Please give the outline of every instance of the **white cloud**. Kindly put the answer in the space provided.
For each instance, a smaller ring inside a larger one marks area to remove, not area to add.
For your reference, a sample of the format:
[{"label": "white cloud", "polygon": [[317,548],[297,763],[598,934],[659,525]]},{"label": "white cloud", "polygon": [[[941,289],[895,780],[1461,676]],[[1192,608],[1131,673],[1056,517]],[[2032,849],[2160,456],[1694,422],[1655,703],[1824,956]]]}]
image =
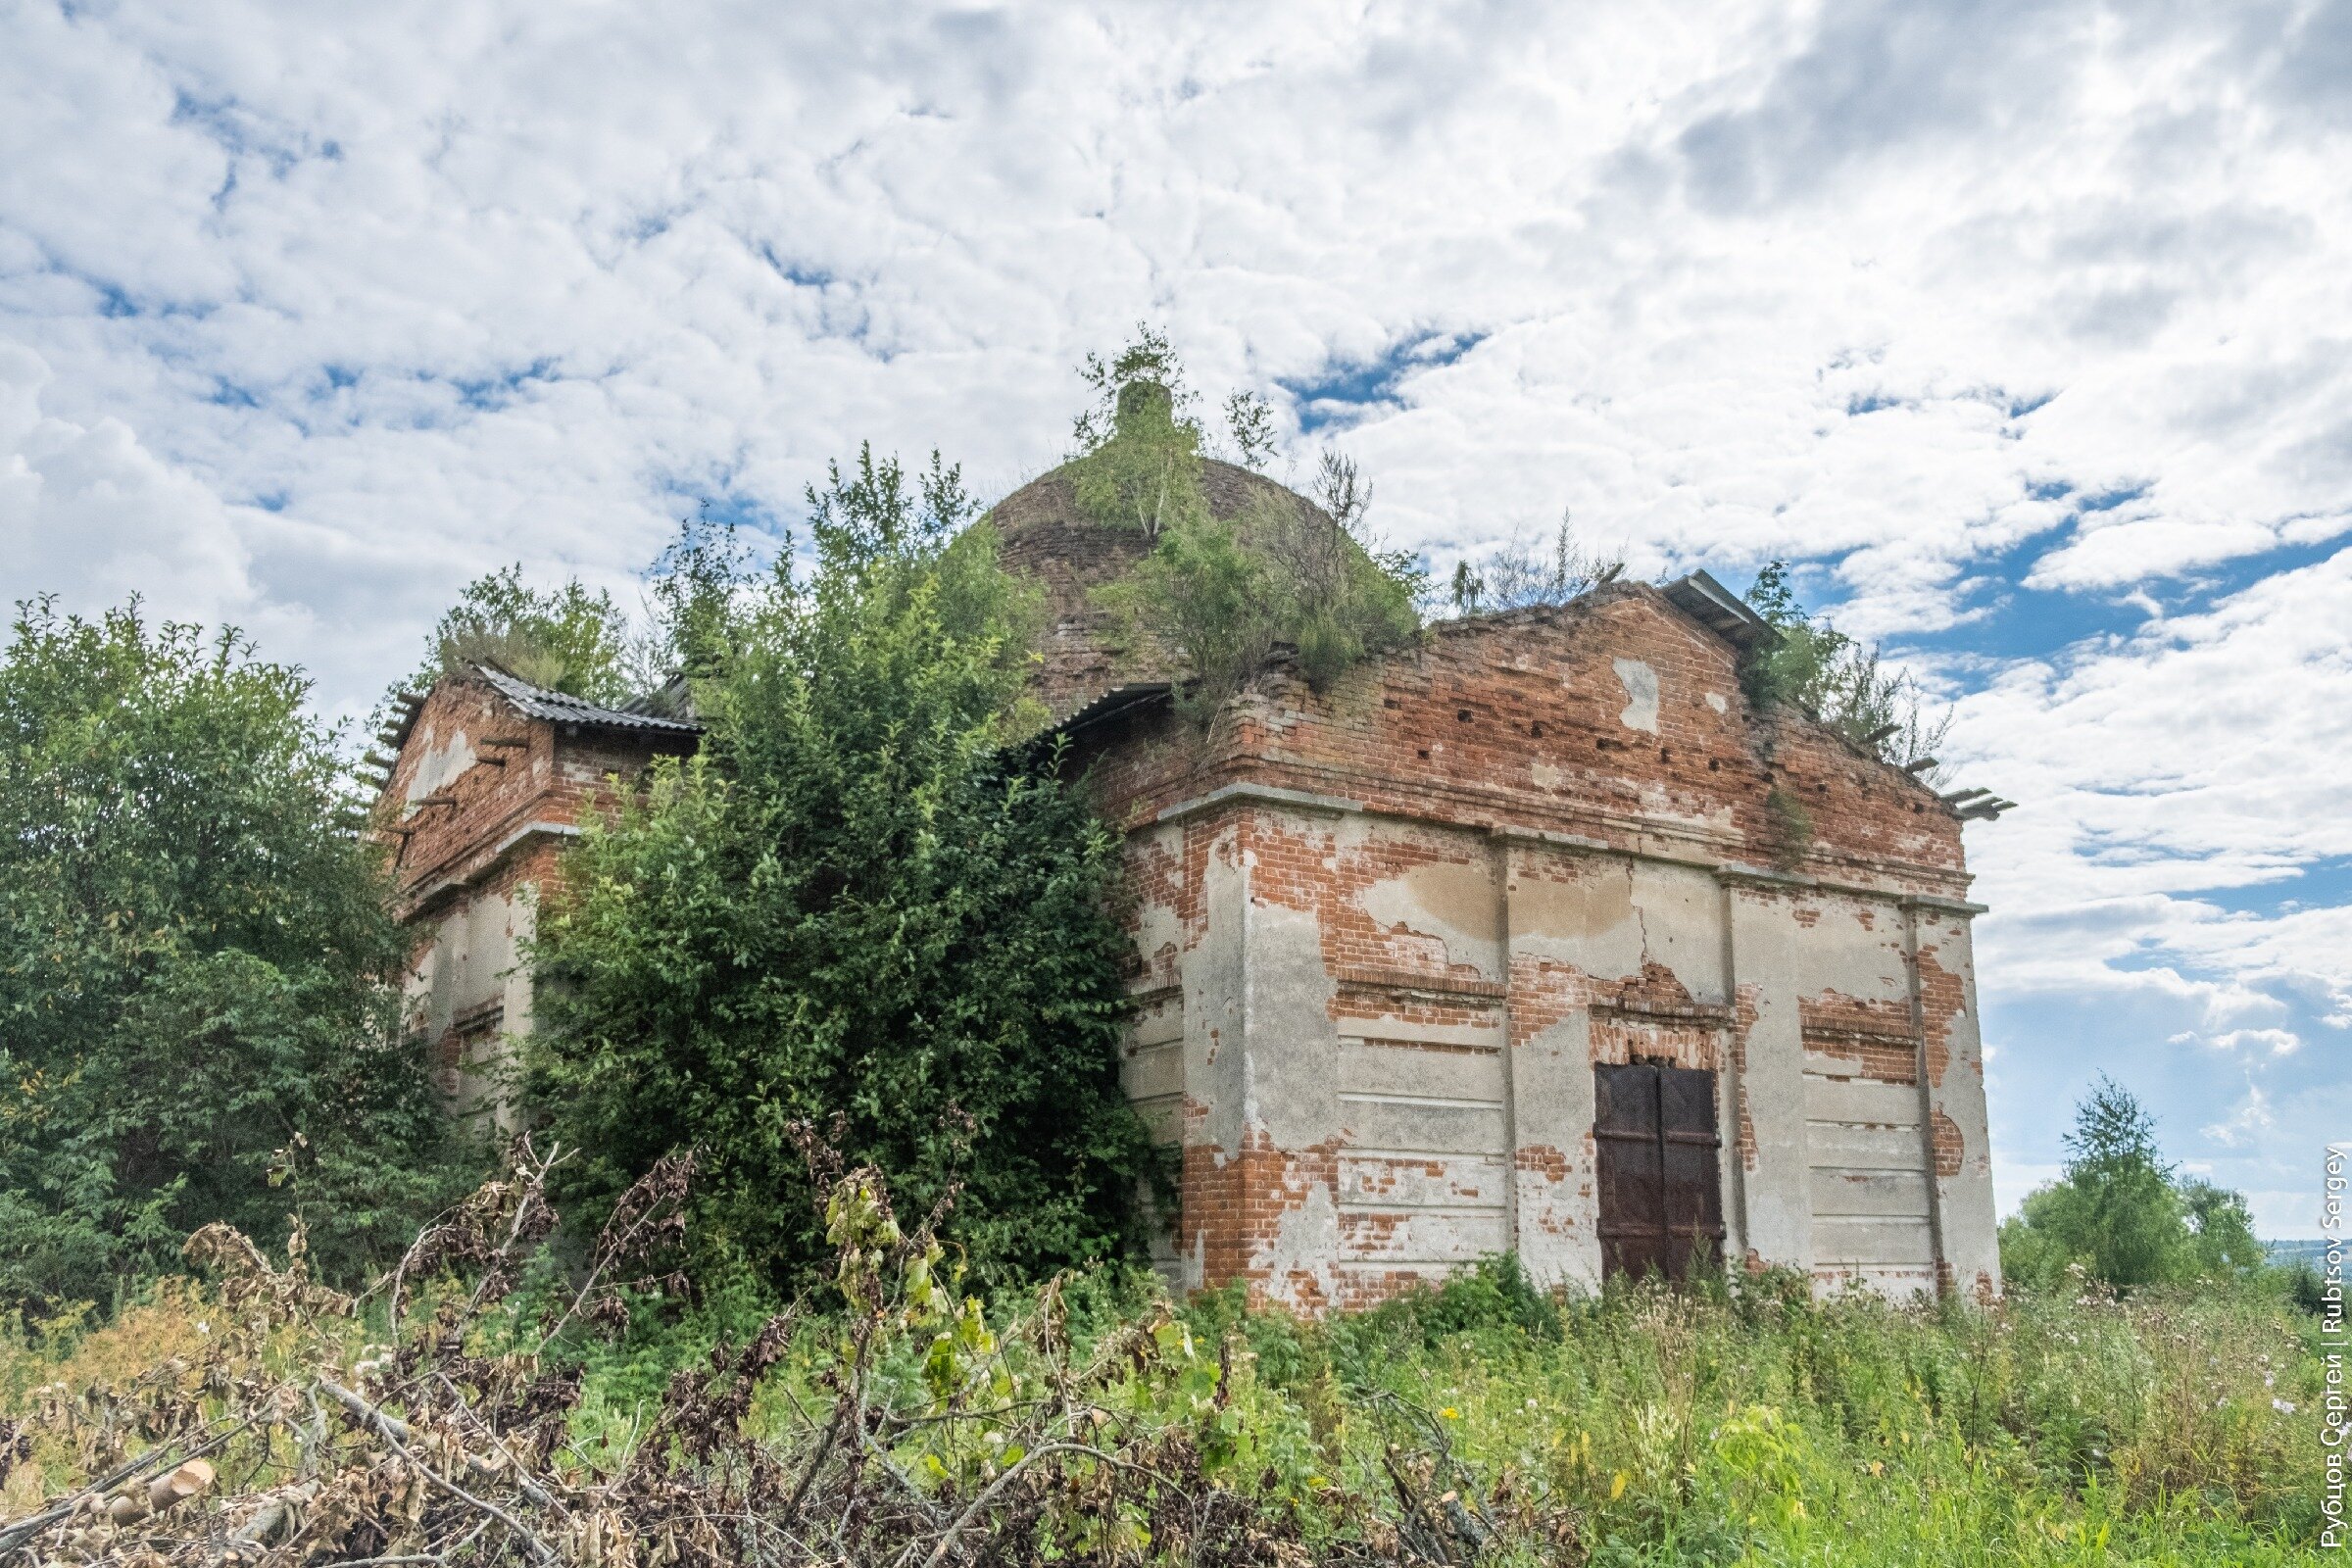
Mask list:
[{"label": "white cloud", "polygon": [[2231,1030],[2213,1038],[2210,1043],[2215,1049],[2223,1051],[2258,1051],[2273,1055],[2286,1055],[2302,1048],[2303,1040],[2294,1031],[2277,1028]]},{"label": "white cloud", "polygon": [[106,416],[87,425],[43,416],[40,395],[50,373],[38,355],[0,340],[0,536],[11,541],[0,573],[0,597],[12,600],[54,591],[70,609],[90,610],[141,593],[159,614],[214,620],[241,614],[252,599],[247,557],[229,509],[205,485],[156,457],[122,420]]},{"label": "white cloud", "polygon": [[[2352,752],[2352,30],[2342,7],[2143,8],[2087,1],[1541,6],[1513,3],[845,9],[707,4],[630,11],[389,3],[347,14],[257,0],[64,8],[34,2],[0,19],[0,128],[41,156],[0,160],[0,573],[10,594],[52,588],[89,606],[137,588],[173,612],[236,616],[318,672],[330,708],[364,708],[464,579],[512,560],[621,588],[700,497],[791,518],[803,484],[858,441],[959,458],[982,489],[1002,490],[1057,460],[1079,393],[1070,365],[1145,317],[1170,325],[1204,387],[1268,387],[1290,419],[1329,413],[1335,376],[1384,395],[1292,447],[1301,468],[1331,439],[1364,459],[1388,534],[1448,562],[1560,514],[1644,571],[1788,557],[1824,567],[1848,630],[1923,644],[1914,667],[1961,701],[1952,758],[2024,808],[1973,836],[1988,996],[2144,1007],[2155,1034],[2243,1035],[2268,1071],[2343,1075],[2352,918],[2338,876],[2352,847],[2337,770]],[[2213,1054],[2181,1047],[2151,1071],[2212,1071]],[[2306,1040],[2286,1058],[2250,1044],[2267,1029]],[[2012,1039],[2004,1072],[2047,1054]]]},{"label": "white cloud", "polygon": [[2246,1097],[2226,1121],[2202,1128],[2203,1135],[2231,1148],[2237,1148],[2269,1134],[2277,1124],[2267,1097],[2259,1086],[2249,1082]]}]

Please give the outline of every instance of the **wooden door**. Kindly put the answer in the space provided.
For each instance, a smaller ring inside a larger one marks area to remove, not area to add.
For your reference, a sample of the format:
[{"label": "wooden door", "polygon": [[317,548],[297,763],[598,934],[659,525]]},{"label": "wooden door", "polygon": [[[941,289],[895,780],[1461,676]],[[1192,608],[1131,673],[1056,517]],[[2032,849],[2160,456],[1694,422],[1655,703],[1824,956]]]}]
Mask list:
[{"label": "wooden door", "polygon": [[1712,1072],[1643,1062],[1596,1067],[1596,1136],[1600,1199],[1599,1227],[1605,1270],[1640,1277],[1655,1271],[1677,1282],[1688,1277],[1693,1253],[1718,1251],[1724,1234],[1721,1207],[1715,1076]]}]

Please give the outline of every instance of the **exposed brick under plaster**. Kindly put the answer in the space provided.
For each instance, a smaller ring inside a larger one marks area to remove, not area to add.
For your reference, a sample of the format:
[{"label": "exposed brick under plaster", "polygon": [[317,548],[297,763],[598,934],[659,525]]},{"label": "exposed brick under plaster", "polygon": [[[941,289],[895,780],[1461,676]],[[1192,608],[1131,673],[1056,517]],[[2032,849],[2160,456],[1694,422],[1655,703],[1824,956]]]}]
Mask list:
[{"label": "exposed brick under plaster", "polygon": [[[1445,1267],[1508,1221],[1539,1278],[1581,1280],[1597,1268],[1591,1100],[1594,1064],[1647,1059],[1729,1074],[1726,1185],[1738,1169],[1749,1213],[1733,1215],[1733,1245],[1749,1259],[1796,1262],[1778,1215],[1805,1201],[1805,1057],[1851,1065],[1857,1081],[1915,1085],[1923,1051],[1933,1096],[1933,1171],[1969,1240],[1942,1271],[1990,1281],[1988,1182],[1961,897],[1968,887],[1957,818],[1928,788],[1803,721],[1749,713],[1731,648],[1642,585],[1617,585],[1570,606],[1435,627],[1416,648],[1369,661],[1321,694],[1278,666],[1204,733],[1158,707],[1078,733],[1071,748],[1108,820],[1126,827],[1133,988],[1183,1063],[1165,1126],[1183,1147],[1172,1264],[1191,1285],[1246,1281],[1254,1297],[1309,1311],[1363,1302]],[[427,956],[454,914],[555,884],[567,831],[610,790],[678,745],[525,719],[479,683],[452,682],[431,693],[395,763],[378,821],[398,834],[400,903]],[[1070,599],[1054,704],[1065,712],[1119,676],[1080,597]],[[1358,1152],[1355,1124],[1429,1127],[1439,1148]],[[1804,804],[1811,841],[1786,842],[1773,792]],[[439,999],[451,1029],[487,996]],[[1941,910],[1904,955],[1914,906]],[[1346,1062],[1401,1078],[1341,1082]],[[1956,1092],[1944,1080],[1955,1054],[1972,1068]]]}]

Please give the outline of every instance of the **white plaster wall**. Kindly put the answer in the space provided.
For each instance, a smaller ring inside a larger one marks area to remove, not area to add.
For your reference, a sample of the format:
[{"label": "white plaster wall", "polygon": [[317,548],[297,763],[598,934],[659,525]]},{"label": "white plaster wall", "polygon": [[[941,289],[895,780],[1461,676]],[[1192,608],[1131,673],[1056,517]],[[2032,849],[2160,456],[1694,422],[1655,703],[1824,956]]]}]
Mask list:
[{"label": "white plaster wall", "polygon": [[[1531,1275],[1543,1283],[1593,1288],[1600,1282],[1603,1258],[1598,1231],[1593,1016],[1586,1004],[1550,1016],[1563,968],[1602,985],[1642,979],[1650,965],[1663,966],[1698,1005],[1726,1006],[1732,995],[1726,969],[1722,893],[1712,874],[1703,869],[1603,855],[1523,839],[1508,847],[1508,946],[1514,967],[1515,1047],[1511,1054],[1516,1245]],[[1727,1229],[1734,1229],[1737,1122],[1719,1109]]]},{"label": "white plaster wall", "polygon": [[[1256,1139],[1285,1153],[1332,1147],[1343,1137],[1338,1030],[1331,1012],[1337,987],[1323,956],[1321,906],[1300,907],[1285,900],[1301,890],[1286,886],[1282,897],[1253,885],[1247,902],[1243,1065],[1246,1125]],[[1340,1229],[1335,1194],[1319,1180],[1283,1207],[1276,1236],[1250,1258],[1250,1266],[1269,1271],[1268,1290],[1277,1300],[1306,1305],[1308,1285],[1326,1299],[1337,1294]],[[1333,856],[1335,816],[1260,806],[1252,808],[1254,837],[1303,841]]]},{"label": "white plaster wall", "polygon": [[[1592,1133],[1594,1012],[1558,1000],[1635,982],[1654,996],[1661,965],[1695,1004],[1745,1019],[1744,1052],[1718,1056],[1727,1251],[1812,1271],[1824,1243],[1816,1215],[1824,1169],[1840,1158],[1838,1099],[1907,1091],[1922,1101],[1916,1166],[1841,1178],[1836,1249],[1844,1257],[1875,1223],[1916,1224],[1903,1197],[1933,1173],[1928,1099],[1916,1086],[1841,1081],[1808,1066],[1801,1006],[1825,997],[1880,1005],[1890,1019],[1911,1016],[1913,912],[1896,901],[1605,853],[1524,836],[1499,838],[1392,823],[1355,813],[1257,803],[1219,829],[1204,873],[1205,931],[1180,956],[1182,1067],[1187,1142],[1228,1161],[1249,1148],[1270,1152],[1285,1192],[1250,1195],[1250,1202],[1279,1201],[1277,1235],[1256,1237],[1248,1260],[1277,1300],[1344,1297],[1349,1269],[1433,1267],[1513,1244],[1539,1282],[1596,1287],[1601,1267]],[[1960,1173],[1933,1185],[1943,1251],[1964,1286],[1982,1269],[1998,1288],[1981,1066],[1965,915],[1926,914],[1915,935],[1966,987],[1966,1004],[1946,1025],[1951,1057],[1932,1104],[1960,1127],[1967,1151]],[[1506,982],[1514,1008],[1533,999],[1514,1045],[1481,1057],[1502,1031],[1471,1023],[1336,1018],[1339,982],[1324,940],[1343,885],[1401,964],[1438,976]],[[1379,855],[1390,837],[1423,851],[1451,836],[1461,849],[1360,885],[1338,873],[1353,854]],[[1308,870],[1256,866],[1250,845],[1277,843],[1309,857]],[[1933,1280],[1914,1265],[1867,1282],[1897,1294]],[[1492,1110],[1502,1130],[1492,1153],[1470,1124]],[[1197,1245],[1178,1270],[1184,1285],[1201,1284],[1204,1262]],[[1168,938],[1146,915],[1147,952]],[[1419,1164],[1388,1157],[1399,1149],[1428,1154]],[[1619,1010],[1608,1023],[1620,1043],[1629,1018]],[[1704,1017],[1666,1028],[1714,1029]],[[1742,1108],[1754,1143],[1740,1149]]]},{"label": "white plaster wall", "polygon": [[452,906],[435,920],[432,937],[407,987],[410,1026],[431,1042],[438,1042],[458,1017],[491,1001],[501,1004],[500,1045],[487,1055],[477,1054],[464,1065],[456,1099],[461,1110],[487,1109],[502,1127],[512,1120],[512,1108],[500,1083],[507,1058],[503,1037],[526,1035],[532,1026],[532,980],[520,953],[535,927],[535,897],[525,887],[511,894],[483,894]]},{"label": "white plaster wall", "polygon": [[1966,914],[1915,907],[1915,943],[1928,959],[1960,978],[1962,1010],[1944,1020],[1948,1059],[1939,1080],[1930,1085],[1930,1106],[1955,1123],[1963,1143],[1960,1172],[1936,1181],[1944,1254],[1957,1289],[1997,1294],[2002,1290],[1984,1073],[1983,1047],[1974,975],[1971,920]]},{"label": "white plaster wall", "polygon": [[430,735],[421,759],[409,780],[404,795],[404,803],[409,805],[438,792],[473,766],[478,757],[463,728],[455,728],[445,735]]},{"label": "white plaster wall", "polygon": [[[1765,1261],[1809,1270],[1812,1262],[1806,1083],[1798,999],[1802,991],[1801,940],[1809,935],[1795,920],[1797,901],[1778,889],[1734,885],[1728,894],[1732,961],[1743,1009],[1753,1009],[1745,1036],[1743,1085],[1754,1140],[1753,1164],[1741,1173],[1744,1207],[1739,1226],[1744,1245]],[[1730,1156],[1738,1159],[1736,1127]]]},{"label": "white plaster wall", "polygon": [[[1242,859],[1237,816],[1213,824],[1187,824],[1187,831],[1207,837],[1201,894],[1203,928],[1199,941],[1183,950],[1179,961],[1183,991],[1184,1099],[1183,1142],[1188,1150],[1207,1149],[1205,1157],[1221,1165],[1239,1156],[1246,1135],[1245,945],[1250,923],[1248,875]],[[1196,1232],[1187,1231],[1180,1265],[1180,1284],[1189,1291],[1205,1285],[1205,1259]],[[1185,1216],[1182,1224],[1196,1225],[1201,1216]]]}]

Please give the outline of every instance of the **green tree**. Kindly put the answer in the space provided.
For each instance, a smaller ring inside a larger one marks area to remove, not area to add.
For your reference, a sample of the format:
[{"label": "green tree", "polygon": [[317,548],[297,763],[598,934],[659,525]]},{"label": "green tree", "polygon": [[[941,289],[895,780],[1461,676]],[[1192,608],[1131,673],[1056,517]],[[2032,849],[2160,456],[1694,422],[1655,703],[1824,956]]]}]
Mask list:
[{"label": "green tree", "polygon": [[[1203,431],[1192,416],[1181,366],[1165,338],[1144,327],[1135,341],[1108,362],[1091,355],[1081,370],[1097,400],[1075,422],[1080,451],[1070,467],[1079,505],[1109,526],[1136,527],[1155,542],[1152,552],[1125,578],[1100,591],[1139,640],[1176,655],[1192,681],[1179,706],[1197,719],[1210,716],[1280,645],[1294,648],[1307,679],[1320,688],[1368,654],[1403,643],[1418,633],[1425,573],[1409,553],[1381,550],[1362,524],[1371,494],[1351,459],[1326,452],[1318,477],[1319,508],[1275,485],[1263,485],[1237,514],[1219,517],[1202,492]],[[1247,463],[1261,464],[1272,449],[1271,416],[1262,400],[1239,393],[1226,406],[1233,441]]]},{"label": "green tree", "polygon": [[1849,637],[1825,618],[1809,613],[1797,599],[1787,563],[1776,561],[1767,564],[1746,597],[1772,631],[1743,661],[1742,679],[1748,698],[1760,709],[1786,703],[1818,719],[1888,762],[1903,763],[1930,756],[1949,732],[1951,714],[1933,710],[1911,675],[1886,671],[1879,649]]},{"label": "green tree", "polygon": [[2128,1091],[2103,1076],[2078,1107],[2075,1129],[2064,1140],[2070,1156],[2061,1179],[2030,1193],[2018,1215],[2002,1224],[2000,1244],[2004,1274],[2021,1283],[2049,1286],[2077,1262],[2095,1278],[2121,1289],[2247,1274],[2263,1266],[2262,1251],[2242,1197],[2198,1179],[2180,1179],[2161,1154],[2152,1118]]},{"label": "green tree", "polygon": [[206,640],[194,625],[147,623],[135,605],[84,621],[40,601],[20,605],[0,673],[0,1299],[15,1303],[109,1298],[124,1280],[166,1261],[191,1229],[220,1218],[266,1240],[283,1237],[288,1208],[300,1208],[320,1261],[346,1273],[398,1238],[465,1173],[418,1058],[396,1038],[403,941],[384,909],[378,856],[358,838],[333,735],[304,714],[310,684],[296,669],[261,661],[232,630]]},{"label": "green tree", "polygon": [[627,616],[608,591],[591,592],[574,578],[554,589],[537,589],[523,583],[519,564],[484,575],[466,585],[457,604],[444,612],[428,637],[426,659],[413,676],[395,686],[427,687],[442,677],[478,663],[492,664],[536,685],[607,705],[627,699],[643,681]]},{"label": "green tree", "polygon": [[2251,1212],[2242,1195],[2192,1177],[2178,1184],[2200,1274],[2215,1278],[2252,1273],[2269,1265],[2266,1250],[2255,1234]]},{"label": "green tree", "polygon": [[1077,450],[1070,469],[1079,506],[1109,525],[1134,527],[1152,539],[1209,518],[1200,483],[1203,430],[1190,412],[1195,397],[1186,385],[1183,368],[1167,339],[1147,326],[1139,327],[1136,339],[1107,361],[1090,353],[1079,372],[1096,397],[1073,422]]},{"label": "green tree", "polygon": [[736,601],[748,569],[749,555],[732,521],[712,521],[704,510],[687,519],[648,572],[654,623],[638,642],[637,685],[648,690],[678,669],[699,675],[712,671],[724,658],[736,617]]},{"label": "green tree", "polygon": [[825,1255],[793,1124],[842,1122],[837,1143],[852,1160],[875,1162],[918,1208],[962,1183],[951,1230],[987,1274],[1013,1275],[1123,1250],[1135,1240],[1135,1197],[1152,1161],[1145,1129],[1120,1091],[1116,1067],[1127,940],[1109,910],[1119,849],[1073,791],[1006,747],[1034,717],[1021,699],[1038,613],[1034,595],[999,566],[992,529],[962,526],[973,509],[952,467],[911,474],[868,452],[808,496],[813,565],[803,577],[788,565],[727,599],[734,617],[695,691],[710,730],[696,759],[659,765],[646,791],[589,829],[566,865],[566,892],[544,906],[536,955],[545,1002],[527,1051],[529,1099],[557,1136],[583,1151],[578,1197],[604,1200],[672,1148],[699,1145],[706,1164],[694,1235],[708,1256],[730,1255],[786,1278]]}]

